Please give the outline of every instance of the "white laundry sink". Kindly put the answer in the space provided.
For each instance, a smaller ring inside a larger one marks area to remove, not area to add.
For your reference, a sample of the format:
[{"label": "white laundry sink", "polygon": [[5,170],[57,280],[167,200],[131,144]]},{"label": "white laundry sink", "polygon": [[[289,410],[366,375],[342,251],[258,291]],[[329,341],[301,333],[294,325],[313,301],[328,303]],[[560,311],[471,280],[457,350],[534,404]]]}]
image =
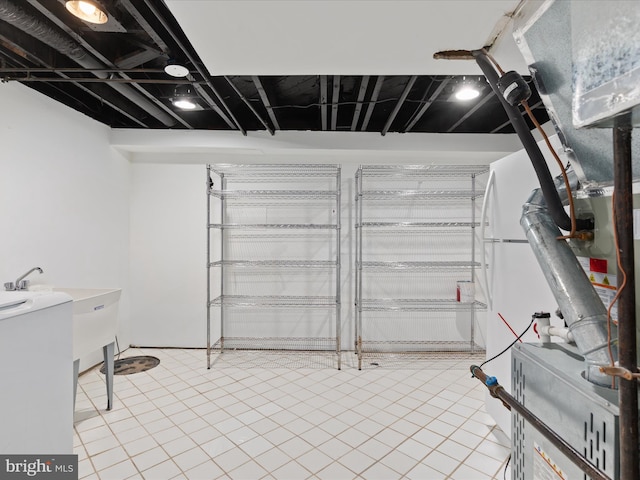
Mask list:
[{"label": "white laundry sink", "polygon": [[107,410],[111,410],[113,393],[113,367],[114,345],[118,323],[118,304],[122,289],[59,288],[53,288],[53,291],[65,293],[73,299],[73,347],[74,369],[74,402],[79,370],[79,359],[83,356],[102,348],[106,367],[107,387],[107,393],[108,399]]},{"label": "white laundry sink", "polygon": [[54,291],[66,293],[73,298],[73,358],[78,359],[102,347],[115,341],[118,324],[118,303],[121,293],[121,289],[60,288],[53,288]]}]

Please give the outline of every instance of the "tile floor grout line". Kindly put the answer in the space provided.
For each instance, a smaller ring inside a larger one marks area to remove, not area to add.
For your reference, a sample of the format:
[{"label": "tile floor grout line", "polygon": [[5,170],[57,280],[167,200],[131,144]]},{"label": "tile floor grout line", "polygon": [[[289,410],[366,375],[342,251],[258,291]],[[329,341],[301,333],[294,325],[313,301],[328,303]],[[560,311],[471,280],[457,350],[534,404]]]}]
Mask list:
[{"label": "tile floor grout line", "polygon": [[[427,402],[443,393],[448,391],[446,386],[442,385],[440,381],[434,382],[423,378],[419,381],[415,380],[409,383],[404,383],[413,375],[409,372],[394,376],[394,370],[390,369],[383,375],[377,374],[369,375],[371,382],[380,381],[383,388],[391,388],[401,386],[397,389],[403,391],[402,395],[398,396],[392,396],[389,398],[379,395],[380,389],[363,389],[361,385],[356,385],[352,390],[345,392],[340,390],[339,395],[323,395],[328,402],[334,401],[335,403],[339,404],[343,407],[336,410],[326,409],[327,403],[326,401],[323,406],[314,406],[305,414],[303,406],[307,404],[309,398],[300,398],[295,395],[298,391],[291,393],[286,391],[285,387],[288,382],[296,383],[300,382],[301,386],[299,390],[307,392],[313,396],[317,393],[310,388],[311,383],[306,383],[307,379],[324,385],[326,389],[333,389],[337,390],[339,386],[335,381],[321,373],[326,368],[322,367],[318,368],[303,369],[301,373],[297,371],[295,376],[290,373],[296,370],[289,368],[279,368],[267,375],[267,382],[272,379],[275,379],[273,383],[278,390],[279,395],[274,398],[269,399],[267,398],[265,403],[281,406],[282,410],[290,410],[294,412],[293,419],[284,421],[284,423],[278,423],[271,429],[267,433],[279,430],[285,430],[293,435],[293,438],[307,441],[301,436],[304,434],[314,430],[321,430],[331,436],[316,444],[314,443],[310,444],[312,448],[307,452],[295,458],[288,456],[289,461],[277,468],[280,468],[293,462],[310,473],[308,478],[321,478],[317,476],[325,469],[333,465],[337,464],[349,471],[353,472],[356,478],[366,478],[340,463],[339,459],[354,451],[358,451],[358,448],[378,435],[388,429],[392,430],[399,435],[403,435],[406,437],[396,445],[389,444],[382,442],[388,450],[383,456],[376,460],[368,467],[363,472],[371,469],[376,466],[383,469],[398,472],[399,478],[403,478],[420,465],[430,455],[434,452],[444,443],[448,440],[456,442],[447,435],[442,435],[445,439],[438,443],[435,448],[424,445],[425,449],[431,449],[421,459],[415,460],[415,464],[404,475],[385,464],[384,459],[389,457],[393,452],[398,451],[398,447],[406,443],[411,439],[419,432],[424,430],[424,427],[438,419],[439,414],[431,418],[427,424],[420,425],[405,417],[413,413],[424,415],[419,410],[427,405]],[[265,369],[256,368],[254,373],[243,373],[247,371],[241,365],[237,368],[232,365],[220,370],[230,370],[229,374],[222,372],[222,376],[227,376],[231,383],[236,383],[242,387],[238,389],[229,387],[230,392],[224,389],[225,385],[217,386],[204,392],[198,391],[198,386],[204,385],[213,381],[207,373],[211,371],[207,369],[204,373],[200,372],[199,362],[202,360],[195,355],[191,354],[188,355],[167,355],[178,365],[182,365],[181,371],[186,372],[195,372],[192,374],[184,374],[188,377],[182,387],[173,389],[165,388],[165,392],[156,392],[164,395],[148,395],[142,390],[148,385],[154,391],[164,388],[162,384],[165,377],[171,378],[171,383],[166,385],[171,385],[179,383],[183,379],[179,379],[178,375],[171,372],[164,372],[151,375],[151,380],[144,382],[141,386],[132,381],[130,386],[135,386],[141,394],[159,410],[161,414],[159,418],[153,420],[151,423],[164,419],[168,420],[171,426],[157,430],[153,427],[153,432],[149,429],[147,424],[141,423],[140,427],[151,436],[168,458],[149,468],[154,468],[158,465],[170,460],[172,465],[183,475],[188,471],[210,461],[217,465],[220,470],[225,475],[232,475],[233,471],[251,463],[267,471],[266,477],[272,475],[267,465],[257,460],[251,455],[242,449],[242,442],[239,444],[230,439],[226,434],[221,433],[221,437],[226,439],[241,450],[248,458],[247,460],[231,467],[226,469],[216,462],[214,457],[211,457],[207,452],[202,449],[202,443],[196,443],[194,447],[189,448],[185,453],[196,449],[203,452],[209,460],[204,461],[187,469],[183,470],[173,458],[179,454],[172,457],[164,447],[162,442],[154,437],[156,435],[174,428],[176,428],[185,435],[172,440],[183,438],[191,439],[192,434],[210,427],[216,429],[211,423],[199,430],[188,433],[182,429],[180,424],[172,421],[170,413],[166,413],[163,409],[172,405],[180,404],[185,407],[180,413],[188,411],[196,417],[192,420],[199,419],[204,421],[202,422],[208,423],[203,417],[212,413],[218,412],[222,412],[231,418],[241,416],[242,414],[256,410],[256,407],[248,403],[252,398],[257,398],[260,403],[264,397],[258,392],[254,391],[251,387],[264,381],[243,383],[243,381],[254,376],[259,376]],[[367,404],[375,397],[384,397],[383,401],[377,404],[386,406],[381,408],[377,406],[373,408],[373,412],[382,411],[394,405],[393,413],[389,413],[390,417],[381,423],[376,420],[374,415],[365,415],[364,419],[369,420],[377,424],[379,428],[376,433],[371,433],[361,432],[364,437],[354,448],[351,444],[347,444],[349,447],[342,456],[335,459],[330,463],[319,469],[315,472],[299,462],[300,456],[314,453],[318,455],[327,455],[319,448],[331,441],[339,441],[343,443],[339,436],[344,432],[354,428],[354,425],[347,422],[343,422],[340,416],[350,412],[355,413],[354,408],[362,404]],[[237,407],[233,404],[224,405],[204,414],[199,414],[195,409],[209,402],[215,403],[215,400],[208,399],[201,403],[187,402],[185,401],[195,397],[204,395],[214,390],[219,390],[221,389],[241,403],[242,407]],[[467,412],[464,414],[449,410],[457,404],[456,396],[462,397],[466,394],[452,390],[448,396],[442,397],[451,403],[445,408],[435,407],[440,413],[447,412],[458,417],[447,418],[457,423],[459,420],[466,419],[464,423],[458,426],[442,421],[442,424],[446,425],[454,429],[453,432],[461,431],[461,426],[478,413],[481,413],[481,407],[474,409],[469,406],[464,406],[469,410],[474,410],[470,414]],[[307,429],[305,424],[302,425],[303,431],[299,431],[300,426],[295,425],[295,431],[291,430],[294,426],[293,423],[299,421],[300,419],[305,420],[305,415],[317,415],[320,412],[328,416],[328,419],[339,422],[348,428],[338,433],[321,429],[315,422],[311,422],[311,427]],[[106,425],[95,427],[84,432],[75,432],[83,449],[86,443],[83,437],[82,433],[89,431],[107,426],[111,436],[115,438],[119,447],[122,447],[127,455],[127,459],[115,464],[106,466],[103,470],[124,463],[128,460],[132,463],[138,474],[144,477],[128,452],[124,447],[125,444],[118,438],[118,434],[113,430],[107,419],[100,413]],[[403,433],[393,429],[393,425],[397,424],[401,420],[408,422],[418,428],[413,434]],[[344,398],[351,398],[356,391],[367,390],[367,398],[364,400],[359,399],[355,407]],[[455,372],[463,372],[465,369],[456,366],[452,363],[444,364],[439,372],[454,372],[452,378],[456,378]],[[420,402],[413,397],[417,397],[423,396],[425,392],[421,394],[421,386],[428,385],[438,393],[428,392],[429,398]],[[246,423],[243,421],[239,421],[243,426],[226,433],[232,433],[241,428],[247,428],[249,429],[259,437],[263,437],[264,431],[262,434],[251,428],[254,422]],[[196,392],[193,396],[181,398],[175,394],[192,389]],[[92,390],[94,390],[95,386],[87,391],[83,390],[90,404],[95,408],[96,404],[91,397]],[[445,453],[439,452],[440,454],[450,458],[458,464],[452,473],[464,465],[464,461],[459,461],[451,457],[448,457]],[[131,417],[122,418],[121,422],[131,418],[138,418],[127,405],[126,408]],[[99,475],[91,458],[87,450],[87,457],[96,475]],[[278,446],[269,441],[271,447],[263,453],[278,449]],[[343,370],[335,372],[349,371],[349,366],[347,362],[343,362]],[[251,396],[243,396],[238,393],[247,390],[251,390]],[[285,401],[286,396],[294,397],[296,401]],[[362,375],[348,375],[347,379],[352,379]],[[491,430],[482,437],[486,440],[493,430]],[[467,387],[465,391],[470,392],[474,391],[474,387]],[[465,459],[472,455],[477,449],[472,449]],[[392,379],[392,384],[386,387],[383,385]],[[171,399],[175,400],[165,405],[161,404]],[[434,431],[427,428],[427,430],[439,435],[438,430]],[[270,416],[263,416],[263,419],[270,419]],[[437,425],[433,424],[432,428],[436,430]],[[374,372],[377,370],[366,370],[366,372]],[[459,365],[465,360],[458,360]],[[456,390],[465,390],[465,388],[461,387]],[[457,378],[461,378],[463,374],[459,374]],[[95,378],[93,378],[91,383],[95,383]],[[165,358],[164,362],[171,363]],[[492,461],[499,461],[496,458]],[[237,373],[242,370],[242,374]],[[351,370],[355,369],[352,365]],[[418,444],[423,444],[418,441]]]}]

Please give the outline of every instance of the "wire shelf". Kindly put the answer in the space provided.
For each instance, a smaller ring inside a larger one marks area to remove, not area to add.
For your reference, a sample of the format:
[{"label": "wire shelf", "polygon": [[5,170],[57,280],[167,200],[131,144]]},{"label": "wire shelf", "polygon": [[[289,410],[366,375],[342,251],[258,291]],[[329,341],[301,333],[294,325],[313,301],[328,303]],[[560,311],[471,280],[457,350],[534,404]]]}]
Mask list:
[{"label": "wire shelf", "polygon": [[[208,346],[211,338],[211,308],[216,307],[215,318],[220,330],[220,352],[230,348],[340,351],[340,287],[341,166],[334,164],[277,164],[243,165],[218,164],[207,166],[207,227],[210,234],[207,239],[208,296],[207,301],[207,326]],[[287,339],[268,335],[307,335],[310,330],[327,338],[317,339]],[[212,259],[211,243],[217,246],[218,252]],[[223,332],[235,334],[237,338],[224,337]],[[337,366],[340,370],[341,358],[338,354]],[[211,275],[211,268],[217,268],[216,275]],[[210,346],[207,352],[210,367]],[[336,336],[329,335],[334,327]],[[321,289],[315,288],[322,280]]]},{"label": "wire shelf", "polygon": [[224,175],[225,178],[241,179],[246,178],[252,181],[267,179],[270,181],[275,178],[280,179],[286,179],[294,177],[335,177],[340,171],[340,166],[329,164],[264,164],[246,165],[224,164],[207,165],[213,174]]},{"label": "wire shelf", "polygon": [[334,296],[258,296],[236,295],[223,295],[216,298],[210,302],[210,306],[249,307],[271,307],[294,308],[316,308],[335,307],[338,299]]},{"label": "wire shelf", "polygon": [[227,223],[223,224],[213,223],[207,226],[211,229],[335,229],[339,227],[334,224],[245,224]]},{"label": "wire shelf", "polygon": [[[412,261],[408,262],[396,261],[365,261],[361,263],[362,269],[378,269],[382,270],[411,269],[443,269],[447,270],[460,269],[470,269],[481,266],[479,262],[461,261]],[[360,264],[356,262],[356,266],[360,266]]]},{"label": "wire shelf", "polygon": [[225,260],[223,261],[215,261],[208,264],[212,267],[220,266],[243,267],[241,268],[250,267],[267,267],[300,268],[333,268],[339,265],[336,261],[320,261],[298,260]]},{"label": "wire shelf", "polygon": [[237,337],[225,336],[215,342],[212,348],[220,350],[223,343],[225,353],[230,350],[261,350],[284,351],[323,351],[336,353],[336,337],[327,337]]},{"label": "wire shelf", "polygon": [[361,222],[360,224],[356,224],[356,228],[366,227],[379,228],[377,227],[386,228],[446,228],[448,227],[461,228],[480,227],[480,222]]},{"label": "wire shelf", "polygon": [[485,165],[389,165],[360,165],[358,172],[363,176],[373,176],[388,177],[392,176],[401,177],[412,177],[425,176],[432,177],[439,176],[462,177],[467,177],[471,175],[480,175],[488,172],[489,168]]},{"label": "wire shelf", "polygon": [[317,190],[209,190],[209,194],[214,197],[220,198],[233,199],[274,198],[301,198],[306,199],[329,198],[335,198],[339,193],[335,191]]},{"label": "wire shelf", "polygon": [[486,310],[486,304],[477,301],[464,303],[448,299],[400,299],[383,298],[379,299],[361,299],[361,311],[427,311],[432,312]]},{"label": "wire shelf", "polygon": [[465,200],[479,198],[483,197],[484,193],[471,190],[383,190],[366,190],[359,193],[359,196],[365,199],[386,199],[393,198],[403,200],[451,200],[456,199]]},{"label": "wire shelf", "polygon": [[[380,354],[393,352],[399,355],[399,358],[406,360],[410,358],[417,359],[430,359],[438,358],[437,353],[448,352],[444,358],[450,358],[455,355],[465,358],[471,354],[480,356],[481,352],[484,352],[484,347],[469,341],[420,341],[416,340],[406,341],[368,341],[362,340],[362,349],[363,353],[371,354],[380,353]],[[378,357],[372,356],[375,358],[391,360],[388,356],[382,356]]]}]

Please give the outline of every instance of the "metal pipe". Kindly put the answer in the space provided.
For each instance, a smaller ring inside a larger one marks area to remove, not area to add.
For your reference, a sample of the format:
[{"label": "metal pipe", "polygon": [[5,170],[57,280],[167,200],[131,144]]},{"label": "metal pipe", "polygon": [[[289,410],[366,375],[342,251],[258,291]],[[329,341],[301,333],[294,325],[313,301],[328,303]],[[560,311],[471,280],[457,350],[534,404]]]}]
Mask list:
[{"label": "metal pipe", "polygon": [[206,169],[207,176],[206,179],[206,188],[207,196],[206,200],[207,204],[206,208],[207,214],[207,226],[206,251],[207,273],[206,285],[207,291],[206,322],[207,321],[206,329],[207,339],[207,368],[211,369],[211,284],[211,230],[210,226],[211,222],[211,191],[212,187],[211,170],[211,165],[207,164]]},{"label": "metal pipe", "polygon": [[[499,399],[507,409],[516,411],[519,414],[537,430],[571,461],[593,480],[609,480],[609,476],[604,473],[591,463],[554,431],[528,409],[507,392],[503,388],[494,377],[487,377],[480,367],[473,365],[470,368],[472,376],[478,378],[488,389],[492,397]],[[621,476],[620,478],[626,479],[627,477]],[[637,451],[637,444],[634,445]]]},{"label": "metal pipe", "polygon": [[[104,78],[108,75],[97,71],[104,69],[104,65],[91,57],[83,47],[66,35],[61,33],[49,24],[34,17],[23,9],[7,0],[0,0],[0,19],[9,23],[29,35],[47,44],[56,50],[62,53],[80,65],[97,72],[96,76]],[[129,86],[116,83],[110,83],[111,88],[127,98],[161,122],[166,126],[171,127],[177,123],[174,119]]]},{"label": "metal pipe", "polygon": [[[523,207],[523,214],[520,221],[529,243],[574,338],[581,355],[585,358],[585,378],[593,383],[611,388],[611,378],[600,371],[600,366],[609,365],[612,360],[609,355],[609,339],[607,329],[607,311],[576,257],[566,241],[558,240],[561,233],[550,214],[541,189],[536,189]],[[558,177],[555,189],[564,196],[567,194],[562,177]],[[617,359],[617,346],[611,342],[613,361]],[[568,172],[571,184],[576,182],[575,172]],[[616,328],[612,325],[612,339],[616,338]]]},{"label": "metal pipe", "polygon": [[341,167],[337,166],[336,187],[336,271],[336,336],[338,363],[338,370],[341,370],[341,360],[342,356],[341,351],[341,187],[342,183],[341,178]]},{"label": "metal pipe", "polygon": [[[614,201],[615,223],[619,261],[618,279],[626,278],[626,286],[619,292],[618,307],[618,328],[619,366],[637,373],[636,319],[634,261],[632,173],[631,136],[632,129],[629,115],[615,117],[613,131]],[[619,382],[620,436],[620,478],[627,480],[638,480],[640,472],[638,441],[639,443],[638,420],[638,384],[635,378],[628,380],[622,377]]]},{"label": "metal pipe", "polygon": [[362,166],[360,166],[356,173],[355,185],[356,189],[355,204],[356,226],[355,224],[356,240],[356,303],[355,308],[356,312],[356,348],[358,356],[358,370],[361,370],[362,362],[362,304],[363,298],[362,291],[362,277],[363,273],[362,266],[363,228],[362,224],[363,214],[362,204],[363,172]]},{"label": "metal pipe", "polygon": [[[471,256],[472,254],[471,280],[472,284],[475,284],[476,245],[475,246],[476,236],[476,232],[475,228],[476,224],[476,204],[475,206],[476,198],[476,175],[472,173],[471,178],[472,187],[471,210]],[[470,349],[473,354],[475,351],[475,297],[471,306],[470,317]],[[482,248],[484,248],[483,244]]]},{"label": "metal pipe", "polygon": [[220,353],[224,353],[224,340],[225,332],[224,328],[225,318],[225,291],[224,287],[225,281],[225,257],[226,251],[224,247],[225,245],[225,221],[226,223],[225,209],[226,205],[224,193],[226,191],[227,183],[227,179],[223,173],[220,173],[221,190],[223,194],[220,198],[220,261],[221,259],[220,268]]},{"label": "metal pipe", "polygon": [[[498,90],[497,84],[499,77],[486,53],[482,50],[474,50],[472,54],[481,69],[494,92],[498,97],[527,153],[538,178],[547,205],[556,225],[566,231],[571,230],[571,221],[560,199],[552,177],[547,166],[545,159],[540,150],[518,108],[509,104]],[[592,219],[576,219],[577,230],[592,230],[594,226]]]},{"label": "metal pipe", "polygon": [[173,80],[171,79],[140,79],[128,77],[124,78],[94,77],[40,77],[30,76],[18,77],[9,76],[1,78],[3,82],[15,81],[22,82],[71,83],[95,83],[118,84],[159,84],[180,85],[184,84],[195,85],[206,82],[200,82],[178,79]]}]

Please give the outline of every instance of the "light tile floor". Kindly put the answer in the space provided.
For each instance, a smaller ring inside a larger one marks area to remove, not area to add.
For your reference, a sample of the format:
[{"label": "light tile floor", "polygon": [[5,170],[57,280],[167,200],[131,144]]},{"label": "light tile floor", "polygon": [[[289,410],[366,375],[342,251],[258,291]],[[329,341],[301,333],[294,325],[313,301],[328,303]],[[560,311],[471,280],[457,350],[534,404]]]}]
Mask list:
[{"label": "light tile floor", "polygon": [[417,358],[389,355],[367,358],[362,371],[357,370],[353,352],[343,352],[342,371],[335,368],[335,355],[300,352],[230,352],[215,354],[212,368],[207,370],[204,350],[174,349],[129,349],[121,356],[152,355],[162,360],[159,366],[145,372],[115,377],[114,409],[107,412],[104,377],[96,367],[80,376],[75,415],[74,453],[79,455],[79,477],[90,479],[235,479],[242,480],[273,479],[283,480],[402,479],[417,480],[442,479],[469,480],[502,479],[510,443],[484,411],[485,388],[469,374],[468,366],[481,358]]}]

